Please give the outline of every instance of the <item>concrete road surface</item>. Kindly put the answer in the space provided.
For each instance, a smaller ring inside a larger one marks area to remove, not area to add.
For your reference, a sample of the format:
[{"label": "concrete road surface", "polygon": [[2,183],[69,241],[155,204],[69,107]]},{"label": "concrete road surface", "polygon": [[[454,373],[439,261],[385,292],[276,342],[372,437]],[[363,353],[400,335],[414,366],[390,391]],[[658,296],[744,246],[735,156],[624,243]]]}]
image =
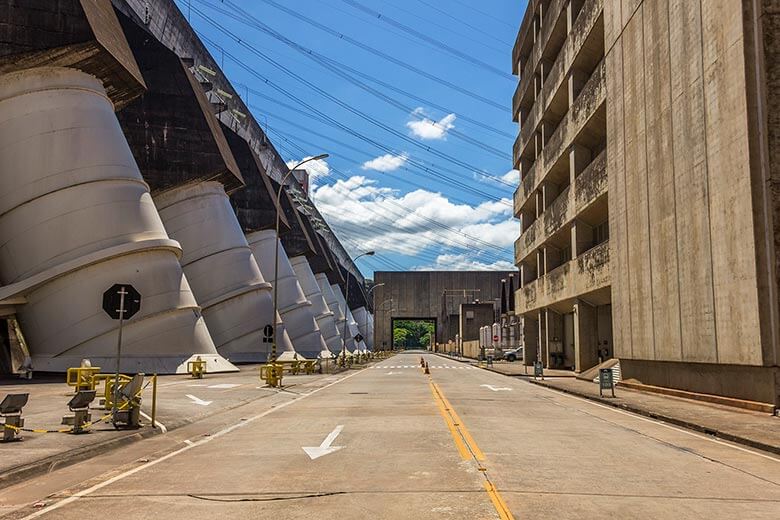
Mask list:
[{"label": "concrete road surface", "polygon": [[86,518],[289,519],[524,519],[637,518],[657,519],[780,518],[780,458],[765,454],[425,353],[432,374],[425,376],[419,367],[420,352],[399,355],[357,372],[321,378],[196,423],[0,492],[0,506],[8,518],[82,519]]}]

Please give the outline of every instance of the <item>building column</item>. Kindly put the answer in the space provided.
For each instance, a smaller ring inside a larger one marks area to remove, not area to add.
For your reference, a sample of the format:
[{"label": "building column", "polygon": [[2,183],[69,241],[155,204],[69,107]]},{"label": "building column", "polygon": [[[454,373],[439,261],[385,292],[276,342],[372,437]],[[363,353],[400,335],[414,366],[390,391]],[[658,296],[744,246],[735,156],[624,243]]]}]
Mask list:
[{"label": "building column", "polygon": [[571,243],[572,259],[577,257],[592,247],[594,234],[592,226],[580,220],[575,220],[571,229]]},{"label": "building column", "polygon": [[567,21],[567,32],[570,33],[585,0],[570,0],[568,4],[566,9]]},{"label": "building column", "polygon": [[592,160],[592,154],[590,149],[577,144],[572,144],[569,150],[569,161],[570,183],[573,187],[577,176],[589,165]]},{"label": "building column", "polygon": [[598,340],[597,317],[596,308],[581,300],[577,300],[574,306],[574,324],[575,346],[575,372],[580,373],[593,367],[598,364]]},{"label": "building column", "polygon": [[562,316],[559,314],[549,309],[544,309],[544,337],[542,354],[542,358],[546,367],[551,368],[556,366],[554,360],[555,356],[552,354],[563,353],[563,335]]},{"label": "building column", "polygon": [[580,70],[572,68],[568,76],[567,82],[568,84],[568,101],[569,109],[571,109],[579,94],[589,78],[588,74]]}]

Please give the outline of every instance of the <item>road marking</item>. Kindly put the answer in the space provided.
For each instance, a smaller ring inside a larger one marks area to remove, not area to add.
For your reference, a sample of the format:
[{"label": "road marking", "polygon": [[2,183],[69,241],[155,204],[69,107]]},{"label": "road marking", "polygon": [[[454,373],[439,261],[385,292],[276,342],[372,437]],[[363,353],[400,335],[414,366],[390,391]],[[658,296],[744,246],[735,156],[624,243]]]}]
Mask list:
[{"label": "road marking", "polygon": [[511,391],[512,389],[513,388],[505,387],[495,387],[491,385],[486,384],[482,384],[481,387],[485,387],[495,392],[502,391]]},{"label": "road marking", "polygon": [[580,397],[540,385],[533,385],[555,394],[567,397],[598,407],[617,413],[629,416],[639,420],[651,423],[682,433],[741,451],[751,454],[776,462],[780,462],[778,458],[732,444],[706,435],[698,432],[688,430],[668,424],[664,422],[644,417],[638,414],[618,409],[614,407],[595,402],[589,399]]},{"label": "road marking", "polygon": [[202,406],[206,406],[210,405],[213,401],[205,401],[198,398],[197,397],[190,394],[186,394],[186,398],[187,397],[193,401],[193,403]]},{"label": "road marking", "polygon": [[[160,428],[160,429],[162,433],[167,433],[168,429],[167,428],[164,424],[159,421],[155,419],[155,425]],[[152,422],[152,418],[144,412],[140,410],[140,415],[146,419]]]},{"label": "road marking", "polygon": [[464,442],[455,425],[450,414],[447,409],[441,397],[437,392],[433,382],[429,383],[429,384],[437,406],[441,414],[445,421],[457,448],[463,460],[468,460],[471,458],[470,454],[465,445]]},{"label": "road marking", "polygon": [[193,446],[194,444],[194,442],[188,439],[185,439],[184,442],[186,444],[189,446]]},{"label": "road marking", "polygon": [[213,389],[230,389],[241,386],[241,384],[236,384],[224,383],[222,384],[210,385],[206,388]]},{"label": "road marking", "polygon": [[482,463],[485,458],[483,453],[456,412],[439,387],[429,378],[429,383],[436,402],[449,428],[463,460],[473,459],[476,463],[479,471],[484,477],[484,487],[493,505],[501,520],[515,520],[511,512],[488,475],[487,469]]},{"label": "road marking", "polygon": [[185,446],[159,458],[143,464],[103,481],[62,500],[41,509],[21,519],[22,520],[32,520],[59,508],[74,502],[103,488],[150,467],[188,451],[193,448],[203,445],[232,432],[268,415],[317,393],[357,375],[362,372],[355,372],[336,381],[301,395],[296,399],[284,402],[259,414],[225,428],[208,437],[201,438],[196,442],[191,441]]},{"label": "road marking", "polygon": [[485,480],[484,486],[501,520],[512,520],[513,518],[511,512],[496,488],[490,480]]},{"label": "road marking", "polygon": [[312,461],[318,458],[335,452],[345,447],[343,446],[331,446],[331,445],[341,432],[345,426],[339,424],[323,441],[319,447],[304,447],[302,448],[310,458]]},{"label": "road marking", "polygon": [[387,375],[392,375],[396,373],[391,371],[386,374]]}]

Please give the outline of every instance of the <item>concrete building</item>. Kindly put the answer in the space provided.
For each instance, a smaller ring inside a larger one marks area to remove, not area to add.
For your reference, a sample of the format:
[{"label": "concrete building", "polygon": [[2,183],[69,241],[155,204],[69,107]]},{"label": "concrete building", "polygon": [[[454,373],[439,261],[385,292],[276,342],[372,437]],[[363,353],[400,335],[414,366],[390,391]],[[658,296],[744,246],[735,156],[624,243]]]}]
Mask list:
[{"label": "concrete building", "polygon": [[540,358],[547,367],[584,370],[596,364],[600,345],[612,346],[610,298],[610,260],[606,160],[606,85],[604,55],[603,0],[531,0],[520,30],[513,53],[513,71],[521,76],[513,101],[513,116],[520,124],[520,131],[514,146],[514,167],[520,171],[521,182],[514,196],[514,213],[521,223],[521,235],[515,244],[515,262],[520,270],[515,312],[523,317],[522,335],[525,339],[525,362],[529,364]]},{"label": "concrete building", "polygon": [[[410,320],[418,319],[434,321],[436,331],[436,342],[442,345],[454,340],[460,332],[460,305],[478,302],[493,304],[494,312],[498,312],[500,307],[501,281],[512,273],[501,271],[429,271],[407,272],[386,272],[376,271],[374,279],[377,286],[372,293],[373,302],[377,303],[374,309],[374,345],[377,350],[388,349],[392,346],[393,321],[397,319]],[[393,305],[379,305],[391,299]],[[494,316],[488,324],[493,324]]]},{"label": "concrete building", "polygon": [[[777,248],[780,244],[780,204],[777,193],[780,129],[779,62],[780,13],[769,0],[621,0],[531,0],[514,49],[513,66],[521,78],[513,105],[522,127],[515,148],[515,163],[522,173],[514,208],[523,225],[515,256],[523,274],[516,296],[517,311],[537,319],[542,353],[560,328],[556,317],[550,334],[550,312],[573,312],[575,368],[584,368],[593,361],[593,346],[609,341],[610,354],[620,359],[624,377],[654,385],[780,404]],[[606,333],[610,305],[614,333]],[[566,357],[568,324],[564,320],[563,334]]]}]

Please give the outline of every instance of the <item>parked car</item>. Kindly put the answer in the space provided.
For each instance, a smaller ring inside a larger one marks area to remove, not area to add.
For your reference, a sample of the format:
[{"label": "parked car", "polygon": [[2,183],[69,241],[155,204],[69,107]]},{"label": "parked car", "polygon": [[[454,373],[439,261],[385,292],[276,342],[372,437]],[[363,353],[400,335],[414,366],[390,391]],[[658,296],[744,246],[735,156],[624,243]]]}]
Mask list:
[{"label": "parked car", "polygon": [[514,349],[508,350],[503,353],[503,359],[507,361],[512,362],[523,358],[523,347],[519,347]]}]

